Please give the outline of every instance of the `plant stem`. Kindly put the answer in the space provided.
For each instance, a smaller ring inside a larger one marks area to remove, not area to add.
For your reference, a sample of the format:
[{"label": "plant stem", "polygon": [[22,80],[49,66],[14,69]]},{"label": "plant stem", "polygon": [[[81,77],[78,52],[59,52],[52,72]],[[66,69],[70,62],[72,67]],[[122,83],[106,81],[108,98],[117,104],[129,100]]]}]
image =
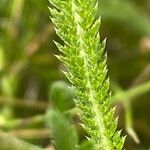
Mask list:
[{"label": "plant stem", "polygon": [[25,139],[44,139],[49,137],[50,133],[50,131],[48,129],[44,128],[40,129],[22,129],[9,131],[8,133],[18,138]]},{"label": "plant stem", "polygon": [[0,132],[0,149],[3,150],[43,150],[42,148],[35,146],[24,141],[18,139],[12,136],[1,131]]},{"label": "plant stem", "polygon": [[41,102],[32,102],[34,103],[30,102],[33,100],[19,99],[12,97],[6,97],[0,96],[0,106],[1,104],[5,105],[9,105],[21,108],[25,108],[33,110],[33,109],[36,110],[42,111],[46,110],[47,106],[47,103]]},{"label": "plant stem", "polygon": [[135,97],[139,96],[145,93],[150,91],[150,81],[149,81],[147,82],[146,82],[130,89],[126,91],[120,92],[116,94],[112,97],[112,102],[118,102],[127,103],[125,102],[129,101]]}]

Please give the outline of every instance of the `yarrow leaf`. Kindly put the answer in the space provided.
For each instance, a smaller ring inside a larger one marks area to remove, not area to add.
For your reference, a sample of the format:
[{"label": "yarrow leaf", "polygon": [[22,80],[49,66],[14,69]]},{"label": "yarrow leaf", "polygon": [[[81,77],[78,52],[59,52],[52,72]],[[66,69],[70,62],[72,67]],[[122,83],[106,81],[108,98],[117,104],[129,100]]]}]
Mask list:
[{"label": "yarrow leaf", "polygon": [[66,66],[68,70],[66,74],[69,80],[73,85],[75,89],[75,101],[76,105],[81,111],[80,116],[82,121],[82,125],[89,135],[88,139],[92,142],[94,146],[94,150],[121,150],[123,147],[125,138],[120,136],[120,132],[116,131],[117,126],[117,122],[114,116],[115,109],[110,107],[111,103],[110,102],[111,97],[109,80],[107,73],[107,63],[106,65],[107,56],[104,52],[106,41],[105,39],[102,43],[99,42],[100,40],[99,30],[101,21],[100,22],[100,18],[96,19],[96,15],[98,4],[97,0],[49,0],[53,7],[54,8],[50,8],[52,22],[54,23],[56,32],[59,37],[64,41],[64,45],[56,44],[57,46],[63,54],[59,58]]}]

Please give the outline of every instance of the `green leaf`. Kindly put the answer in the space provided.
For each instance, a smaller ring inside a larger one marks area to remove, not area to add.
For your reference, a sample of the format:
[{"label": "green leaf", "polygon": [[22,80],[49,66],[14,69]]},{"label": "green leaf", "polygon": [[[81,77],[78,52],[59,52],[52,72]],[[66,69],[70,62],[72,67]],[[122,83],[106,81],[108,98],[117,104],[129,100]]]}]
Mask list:
[{"label": "green leaf", "polygon": [[79,150],[94,150],[93,147],[92,143],[89,141],[87,141],[81,144],[80,145],[78,149]]},{"label": "green leaf", "polygon": [[47,124],[50,129],[51,131],[52,129],[52,132],[56,147],[56,150],[76,150],[76,146],[78,142],[78,138],[77,133],[74,127],[72,127],[68,120],[58,111],[53,110],[49,110],[51,111],[48,111],[46,118]]},{"label": "green leaf", "polygon": [[75,101],[76,105],[80,111],[80,117],[82,121],[82,125],[87,132],[90,140],[94,146],[94,150],[121,150],[125,141],[117,131],[117,122],[114,117],[114,109],[110,107],[111,105],[111,96],[109,79],[107,73],[107,56],[104,52],[105,47],[106,43],[105,40],[100,43],[100,37],[99,32],[100,24],[100,20],[96,18],[98,4],[98,0],[68,0],[63,3],[62,0],[52,0],[53,9],[49,9],[52,15],[52,22],[54,23],[57,35],[64,41],[64,46],[56,44],[62,53],[62,55],[56,57],[64,63],[68,70],[65,74],[70,82],[73,84],[75,92]]},{"label": "green leaf", "polygon": [[72,87],[68,86],[70,85],[64,81],[55,81],[55,83],[54,81],[50,87],[49,98],[49,99],[53,106],[61,111],[65,111],[73,107],[74,106],[73,97],[73,92],[74,92]]}]

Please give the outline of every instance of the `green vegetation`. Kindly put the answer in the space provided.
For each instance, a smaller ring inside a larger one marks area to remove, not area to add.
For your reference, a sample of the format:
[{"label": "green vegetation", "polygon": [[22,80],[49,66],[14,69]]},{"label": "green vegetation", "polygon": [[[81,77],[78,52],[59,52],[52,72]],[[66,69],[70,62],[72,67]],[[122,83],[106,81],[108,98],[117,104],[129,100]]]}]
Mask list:
[{"label": "green vegetation", "polygon": [[99,43],[100,38],[99,34],[100,20],[99,18],[95,21],[97,10],[98,5],[97,1],[85,0],[73,0],[67,1],[51,0],[51,2],[55,8],[51,9],[50,7],[50,11],[52,15],[52,20],[56,27],[56,32],[64,41],[65,45],[63,46],[57,43],[56,44],[58,48],[64,55],[56,56],[67,66],[68,72],[65,72],[65,74],[74,86],[75,90],[75,98],[76,105],[80,110],[80,116],[83,122],[82,125],[87,132],[90,136],[90,140],[95,150],[111,150],[115,149],[119,150],[123,149],[124,139],[121,139],[120,134],[122,132],[116,132],[117,125],[117,121],[114,117],[114,109],[110,107],[110,102],[111,96],[109,90],[109,81],[107,77],[106,55],[104,54],[105,42]]},{"label": "green vegetation", "polygon": [[[57,32],[60,37],[57,36],[50,18],[58,16],[52,13],[51,16],[47,7],[56,8],[53,4],[54,0],[49,1],[23,0],[0,0],[0,109],[0,149],[5,150],[11,149],[14,150],[42,149],[51,150],[55,149],[68,150],[76,149],[79,150],[87,150],[96,149],[101,146],[99,138],[102,134],[99,131],[97,121],[104,120],[96,114],[97,120],[94,121],[95,111],[92,106],[97,106],[96,112],[100,110],[104,116],[102,109],[98,104],[108,100],[107,109],[116,106],[116,111],[115,116],[119,116],[117,132],[122,129],[121,136],[127,135],[125,142],[124,148],[128,150],[146,149],[150,148],[150,134],[149,130],[150,120],[149,116],[150,98],[150,17],[150,5],[149,0],[99,0],[98,11],[96,15],[96,7],[94,8],[91,1],[91,5],[76,5],[74,12],[82,17],[84,21],[76,19],[74,26],[72,20],[64,18],[67,13],[64,13],[59,20],[62,24],[56,23],[60,30],[65,27],[70,23],[70,25],[65,32],[70,39],[66,39],[64,34]],[[102,102],[99,96],[92,93],[95,98],[85,104],[85,99],[89,100],[91,90],[95,91],[101,95],[106,94]],[[78,33],[78,37],[72,37],[72,31],[76,36],[76,23],[83,33],[82,35]],[[92,45],[91,49],[87,48],[82,55],[79,52],[80,46],[89,47],[88,43]],[[96,90],[96,87],[104,84],[108,85],[103,90]],[[58,11],[68,11],[69,7],[59,8],[65,5],[59,5]],[[104,52],[102,50],[105,42],[100,43],[107,36],[107,43]],[[59,42],[59,49],[63,48],[61,53],[52,40]],[[88,8],[88,15],[84,13],[81,6]],[[65,65],[54,56],[55,54],[65,61]],[[107,62],[108,74],[107,76],[106,61],[105,51],[107,51]],[[61,70],[68,73],[69,81]],[[82,89],[88,88],[84,85],[91,85],[93,85],[86,91]],[[76,49],[76,53],[69,53],[71,49]],[[111,99],[109,93],[109,85],[112,92]],[[95,67],[91,68],[92,74],[88,72],[91,65]],[[106,120],[113,125],[114,120]],[[62,1],[56,1],[64,4],[69,1]],[[100,28],[101,38],[97,34]],[[78,40],[87,44],[78,44]],[[109,74],[110,82],[106,83],[108,76]],[[100,21],[99,16],[101,16],[101,25],[99,29]],[[99,49],[94,49],[97,45],[99,45]],[[97,25],[91,31],[93,25]],[[73,38],[77,43],[71,41]],[[65,17],[72,17],[69,14]],[[86,77],[82,76],[87,72]],[[108,144],[103,148],[107,149]],[[97,35],[93,39],[92,35]],[[97,68],[101,68],[99,73]],[[93,148],[93,144],[98,146]],[[91,130],[92,125],[95,129]],[[110,134],[105,133],[106,137]],[[87,1],[78,1],[83,3]],[[97,76],[98,73],[103,76]],[[80,11],[77,7],[81,7]],[[90,42],[85,41],[90,39]],[[77,67],[71,68],[76,65]],[[110,113],[113,117],[113,113]]]}]

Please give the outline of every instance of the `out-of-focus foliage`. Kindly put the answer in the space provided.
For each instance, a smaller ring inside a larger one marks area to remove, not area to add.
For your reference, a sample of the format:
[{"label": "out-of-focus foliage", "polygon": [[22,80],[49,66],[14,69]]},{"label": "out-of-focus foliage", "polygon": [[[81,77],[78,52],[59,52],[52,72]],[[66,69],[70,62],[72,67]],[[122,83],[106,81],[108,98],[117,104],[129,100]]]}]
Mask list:
[{"label": "out-of-focus foliage", "polygon": [[47,119],[46,117],[47,123],[47,124],[50,128],[51,130],[52,128],[52,132],[54,137],[56,148],[56,149],[61,150],[76,150],[76,146],[78,143],[78,139],[76,130],[72,127],[71,126],[69,123],[69,122],[65,117],[61,115],[59,111],[56,111],[52,110],[47,113]]},{"label": "out-of-focus foliage", "polygon": [[58,109],[63,112],[63,111],[67,111],[69,109],[73,108],[74,104],[73,99],[74,95],[74,91],[73,87],[70,86],[70,85],[63,81],[57,81],[53,83],[49,90],[50,91],[49,94],[49,98],[50,102],[53,106],[54,107],[57,109]]},{"label": "out-of-focus foliage", "polygon": [[[55,80],[67,80],[60,70],[65,70],[65,67],[52,55],[59,53],[52,40],[53,39],[62,42],[56,35],[49,18],[48,1],[42,0],[0,0],[0,109],[0,129],[26,141],[46,148],[50,144],[49,135],[45,123],[44,124],[46,110],[49,105],[49,87]],[[124,128],[124,132],[128,134],[126,141],[125,147],[127,150],[148,149],[150,146],[150,120],[149,115],[150,101],[150,88],[149,84],[150,76],[150,0],[100,0],[98,13],[100,13],[102,18],[101,33],[101,39],[107,38],[107,45],[109,74],[113,92],[114,98],[121,100],[118,104],[117,108],[119,116],[119,128]],[[77,110],[69,110],[68,112],[72,114],[73,122],[78,130],[80,141],[83,141],[86,134],[78,124],[80,122],[78,117],[75,115]],[[2,134],[1,133],[0,140],[1,141]],[[141,143],[137,144],[138,140]],[[141,84],[145,86],[140,86]]]}]

